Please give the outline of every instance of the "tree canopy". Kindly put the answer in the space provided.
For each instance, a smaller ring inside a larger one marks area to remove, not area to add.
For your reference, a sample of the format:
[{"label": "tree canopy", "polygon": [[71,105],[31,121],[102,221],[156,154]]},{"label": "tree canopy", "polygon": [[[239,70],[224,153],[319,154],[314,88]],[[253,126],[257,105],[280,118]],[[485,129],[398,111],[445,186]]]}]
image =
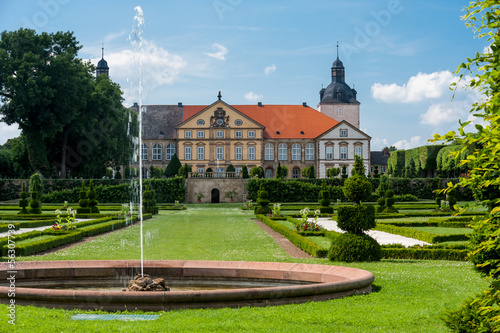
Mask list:
[{"label": "tree canopy", "polygon": [[105,174],[105,167],[126,164],[130,161],[134,131],[129,123],[135,119],[131,111],[123,107],[121,91],[118,85],[105,76],[94,77],[95,68],[89,63],[85,63],[76,56],[81,47],[71,32],[44,33],[38,34],[33,30],[23,28],[10,32],[5,31],[0,34],[0,96],[2,104],[0,108],[1,120],[9,124],[17,124],[22,132],[30,165],[33,170],[46,176],[50,174],[51,165],[59,170],[63,179],[68,168],[72,175],[95,177]]}]

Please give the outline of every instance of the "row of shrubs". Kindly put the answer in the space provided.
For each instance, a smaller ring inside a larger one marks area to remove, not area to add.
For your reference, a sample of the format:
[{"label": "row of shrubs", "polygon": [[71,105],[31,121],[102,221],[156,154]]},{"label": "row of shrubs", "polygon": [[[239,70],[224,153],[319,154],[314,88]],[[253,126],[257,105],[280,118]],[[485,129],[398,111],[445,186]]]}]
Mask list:
[{"label": "row of shrubs", "polygon": [[[20,234],[15,236],[16,246],[15,245],[16,256],[25,256],[48,250],[52,248],[71,243],[76,242],[84,238],[121,228],[129,224],[131,221],[121,220],[115,221],[116,217],[109,216],[100,219],[80,222],[77,225],[77,229],[69,231],[57,231],[52,229],[48,229],[43,231],[36,231]],[[6,256],[8,249],[8,237],[4,237],[0,239],[0,245],[2,252],[2,256]],[[37,238],[46,235],[50,235],[54,237],[37,240]],[[144,214],[142,219],[148,219],[153,216],[150,214]],[[137,221],[138,217],[134,216],[132,219],[133,223]],[[22,244],[20,242],[29,239],[33,240]]]},{"label": "row of shrubs", "polygon": [[[248,180],[247,185],[249,192],[248,198],[255,201],[261,184],[263,185],[265,190],[269,192],[270,199],[274,202],[287,202],[308,201],[313,202],[317,201],[322,182],[326,182],[327,188],[330,193],[330,198],[334,201],[337,199],[344,201],[345,197],[342,190],[345,180],[340,178],[318,179],[284,179],[284,180],[273,178],[269,179],[253,178]],[[435,190],[445,187],[448,181],[457,182],[457,179],[431,178],[416,179],[391,177],[387,178],[388,186],[394,193],[396,202],[409,201],[416,201],[417,198],[424,199],[435,199]],[[469,201],[474,199],[471,190],[467,189],[462,189],[454,194],[458,201]],[[368,178],[371,184],[373,189],[377,189],[380,183],[380,179],[374,178]],[[374,193],[370,198],[364,201],[371,202],[376,202],[378,197]]]},{"label": "row of shrubs", "polygon": [[382,246],[382,254],[385,259],[411,259],[434,260],[444,260],[467,261],[468,251],[465,247],[440,247],[436,245],[419,247],[415,246],[406,248],[400,244],[387,246]]},{"label": "row of shrubs", "polygon": [[[142,182],[150,184],[151,188],[155,193],[155,198],[156,202],[173,203],[176,201],[184,202],[186,189],[184,183],[184,179],[179,177],[174,178],[145,180]],[[94,186],[97,201],[101,203],[134,202],[138,192],[138,183],[127,182],[122,184],[107,186],[100,185]],[[76,187],[70,190],[66,189],[58,191],[54,191],[49,194],[42,195],[42,202],[47,203],[58,203],[66,201],[71,202],[78,202],[80,198],[80,193],[81,187]]]},{"label": "row of shrubs", "polygon": [[433,244],[451,241],[466,241],[470,238],[466,235],[462,234],[438,235],[418,230],[396,226],[382,223],[378,223],[373,229],[386,232],[420,240],[426,242]]},{"label": "row of shrubs", "polygon": [[296,246],[303,250],[305,252],[316,258],[322,258],[327,256],[328,250],[320,246],[304,237],[300,235],[296,232],[269,218],[264,215],[258,214],[257,218],[275,231],[280,233]]}]

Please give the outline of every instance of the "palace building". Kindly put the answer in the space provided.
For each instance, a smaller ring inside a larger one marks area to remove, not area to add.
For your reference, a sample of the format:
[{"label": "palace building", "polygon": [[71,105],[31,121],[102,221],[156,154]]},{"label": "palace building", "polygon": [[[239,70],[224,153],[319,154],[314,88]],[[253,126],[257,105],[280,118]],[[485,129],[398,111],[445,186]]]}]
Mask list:
[{"label": "palace building", "polygon": [[233,165],[238,174],[244,164],[250,169],[255,166],[261,166],[268,178],[275,176],[278,165],[286,166],[288,170],[288,178],[301,178],[303,169],[310,166],[315,166],[316,177],[326,177],[326,173],[329,168],[346,166],[349,175],[354,163],[354,156],[359,155],[364,159],[366,170],[370,170],[370,143],[371,137],[360,130],[360,104],[356,99],[356,90],[349,87],[345,82],[345,69],[338,56],[331,67],[331,83],[320,91],[320,100],[317,110],[304,103],[300,105],[269,105],[260,103],[252,105],[230,105],[223,101],[220,92],[216,101],[209,105],[144,105],[142,110],[143,140],[140,157],[143,161],[143,175],[147,178],[151,164],[165,170],[173,155],[177,155],[183,165],[187,164],[192,167],[192,171],[202,176],[209,167],[216,174],[223,174],[229,165]]}]

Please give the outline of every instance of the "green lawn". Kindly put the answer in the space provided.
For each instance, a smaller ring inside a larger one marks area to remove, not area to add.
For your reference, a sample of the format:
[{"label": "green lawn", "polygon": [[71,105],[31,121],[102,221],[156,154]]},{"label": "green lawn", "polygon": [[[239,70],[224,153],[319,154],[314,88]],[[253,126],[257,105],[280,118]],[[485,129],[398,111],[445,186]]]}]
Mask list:
[{"label": "green lawn", "polygon": [[[0,304],[0,317],[4,321],[0,327],[9,332],[253,332],[448,332],[439,317],[446,309],[455,309],[467,295],[472,295],[484,289],[486,284],[467,262],[404,260],[384,260],[376,263],[354,263],[347,266],[370,270],[375,276],[375,292],[365,295],[355,296],[329,301],[261,308],[185,310],[158,313],[161,317],[155,321],[133,322],[111,321],[71,321],[71,315],[88,312],[79,310],[58,310],[30,307],[16,307],[16,326],[10,327],[7,323],[7,307]],[[160,216],[144,223],[145,259],[183,259],[273,261],[311,263],[329,265],[348,265],[342,263],[333,263],[325,259],[292,259],[264,232],[250,219],[254,217],[251,212],[239,210],[236,206],[218,205],[215,210],[208,205],[190,205],[187,211],[161,211]],[[136,225],[48,255],[27,257],[22,260],[134,259],[139,259],[139,226]]]}]

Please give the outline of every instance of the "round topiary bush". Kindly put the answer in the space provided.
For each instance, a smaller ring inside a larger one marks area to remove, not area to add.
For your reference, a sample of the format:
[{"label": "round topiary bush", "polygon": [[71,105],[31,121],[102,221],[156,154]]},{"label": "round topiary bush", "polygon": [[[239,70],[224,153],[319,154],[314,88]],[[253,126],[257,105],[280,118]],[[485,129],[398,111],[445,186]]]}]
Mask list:
[{"label": "round topiary bush", "polygon": [[87,199],[87,192],[85,188],[85,184],[83,180],[82,182],[82,187],[79,193],[79,199],[78,204],[79,202],[79,206],[77,209],[77,213],[80,214],[86,214],[91,213],[91,208],[89,208],[89,199]]},{"label": "round topiary bush", "polygon": [[342,189],[346,198],[350,201],[356,202],[359,206],[360,202],[369,198],[372,192],[372,186],[370,181],[366,177],[358,175],[354,175],[346,180]]},{"label": "round topiary bush", "polygon": [[29,213],[32,214],[42,214],[41,205],[40,201],[38,199],[38,194],[36,182],[32,184],[31,199],[29,203],[29,208],[30,206]]},{"label": "round topiary bush", "polygon": [[387,190],[386,192],[386,196],[385,203],[386,207],[383,211],[383,213],[398,213],[398,210],[393,207],[394,203],[395,203],[394,192],[391,190]]},{"label": "round topiary bush", "polygon": [[333,242],[328,252],[328,258],[332,261],[352,262],[371,261],[379,261],[382,257],[381,247],[380,246],[375,239],[365,234],[355,234],[347,233],[338,236]]},{"label": "round topiary bush", "polygon": [[338,206],[337,226],[341,229],[349,233],[362,234],[363,232],[372,228],[376,226],[375,217],[375,211],[374,206],[370,205],[351,205],[347,206]]}]

